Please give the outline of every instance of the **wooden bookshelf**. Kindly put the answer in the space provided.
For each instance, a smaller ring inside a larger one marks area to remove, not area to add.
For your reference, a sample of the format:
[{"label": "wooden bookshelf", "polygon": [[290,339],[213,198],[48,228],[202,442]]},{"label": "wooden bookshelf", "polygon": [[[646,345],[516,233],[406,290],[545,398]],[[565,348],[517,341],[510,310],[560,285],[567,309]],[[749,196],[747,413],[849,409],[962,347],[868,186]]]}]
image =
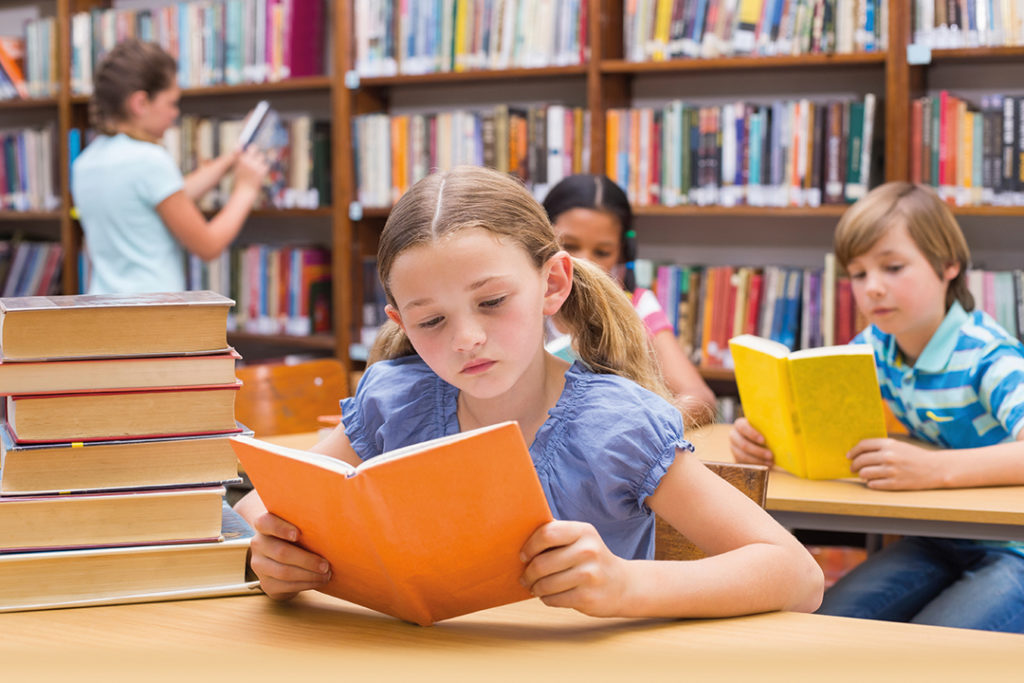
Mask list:
[{"label": "wooden bookshelf", "polygon": [[[570,79],[582,84],[586,107],[590,113],[590,171],[604,173],[605,147],[605,113],[609,108],[628,107],[634,102],[636,86],[646,79],[670,77],[685,85],[687,79],[709,76],[724,79],[745,74],[786,74],[798,92],[803,75],[826,74],[841,86],[848,75],[877,71],[884,129],[884,181],[909,178],[910,100],[926,87],[928,66],[909,66],[907,59],[912,3],[889,0],[888,51],[868,53],[674,60],[636,63],[625,59],[622,27],[624,0],[588,0],[588,60],[576,66],[354,78],[354,0],[325,1],[328,38],[328,75],[267,83],[185,89],[182,98],[227,98],[294,93],[327,98],[332,132],[332,206],[309,210],[258,210],[253,215],[270,219],[327,219],[335,257],[332,262],[334,335],[321,335],[307,339],[283,335],[268,337],[235,333],[235,338],[279,343],[281,347],[331,349],[349,371],[357,368],[349,353],[358,325],[360,272],[352,267],[360,254],[369,253],[389,211],[388,207],[352,207],[356,194],[351,125],[356,114],[388,110],[391,92],[404,88],[453,89],[490,84],[498,86]],[[56,109],[60,138],[66,141],[69,128],[84,119],[87,97],[70,95],[70,17],[75,12],[112,5],[110,0],[52,0],[59,27],[60,93],[54,98],[0,102],[0,111]],[[807,217],[818,231],[823,219],[838,219],[846,205],[813,207],[691,206],[635,208],[637,219],[793,218],[795,224]],[[59,221],[65,250],[63,290],[74,292],[80,232],[66,211],[23,214],[0,212],[1,223]],[[931,64],[1024,63],[1024,47],[931,50]],[[1024,207],[954,207],[956,215],[978,217],[1024,217]],[[67,145],[60,144],[59,175],[62,204],[70,207]],[[717,381],[731,381],[731,371],[708,370],[706,376]]]}]

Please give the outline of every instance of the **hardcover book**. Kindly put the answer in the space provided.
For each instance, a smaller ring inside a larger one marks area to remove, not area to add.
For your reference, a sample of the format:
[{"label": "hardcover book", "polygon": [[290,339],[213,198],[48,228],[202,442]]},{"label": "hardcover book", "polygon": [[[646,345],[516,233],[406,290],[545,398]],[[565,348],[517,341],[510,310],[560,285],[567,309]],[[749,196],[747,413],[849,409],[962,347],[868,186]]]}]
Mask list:
[{"label": "hardcover book", "polygon": [[222,433],[236,433],[240,430],[234,418],[234,401],[241,382],[237,381],[231,384],[179,387],[163,387],[131,391],[70,392],[57,394],[14,395],[6,397],[7,419],[15,443],[109,440],[135,437],[146,438]]},{"label": "hardcover book", "polygon": [[846,453],[862,439],[886,437],[883,405],[871,348],[865,344],[824,347],[790,352],[783,344],[751,335],[742,335],[729,340],[743,412],[752,425],[763,434],[778,466],[800,477],[815,479],[853,477]]},{"label": "hardcover book", "polygon": [[355,467],[328,456],[278,446],[247,437],[230,439],[244,468],[269,511],[300,528],[300,545],[329,560],[333,576],[323,592],[420,625],[531,597],[519,581],[524,568],[518,554],[532,533],[552,518],[531,459],[516,422],[507,422],[403,448],[376,456]]},{"label": "hardcover book", "polygon": [[15,551],[203,541],[216,541],[220,533],[222,500],[225,490],[220,485],[199,488],[41,496],[0,496],[0,553]]},{"label": "hardcover book", "polygon": [[232,349],[225,353],[196,355],[112,358],[69,360],[6,362],[0,356],[0,395],[46,393],[57,393],[86,390],[129,389],[201,385],[226,384],[235,382],[235,361],[241,357]]},{"label": "hardcover book", "polygon": [[12,297],[0,299],[0,354],[6,362],[16,361],[123,356],[148,356],[227,352],[226,331],[227,314],[234,301],[211,291],[124,295],[81,295]]},{"label": "hardcover book", "polygon": [[54,442],[35,444],[16,444],[5,422],[0,422],[0,495],[32,495],[143,488],[175,487],[238,482],[237,460],[225,434],[155,439],[135,439],[89,442]]}]

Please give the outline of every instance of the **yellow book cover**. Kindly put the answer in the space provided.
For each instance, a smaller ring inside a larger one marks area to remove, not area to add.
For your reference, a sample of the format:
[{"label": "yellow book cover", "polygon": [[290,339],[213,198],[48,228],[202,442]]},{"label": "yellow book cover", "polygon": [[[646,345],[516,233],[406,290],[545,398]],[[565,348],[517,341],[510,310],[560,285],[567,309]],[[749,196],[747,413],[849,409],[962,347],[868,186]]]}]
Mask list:
[{"label": "yellow book cover", "polygon": [[670,34],[670,25],[673,6],[672,0],[657,0],[655,12],[654,48],[652,56],[653,60],[658,61],[664,61],[667,57],[667,50]]},{"label": "yellow book cover", "polygon": [[744,413],[753,426],[764,434],[778,466],[798,476],[813,479],[830,479],[854,476],[845,454],[862,439],[886,436],[884,411],[872,352],[869,346],[861,344],[813,348],[791,352],[780,343],[751,335],[741,335],[730,340],[730,348],[735,366],[736,380]]}]

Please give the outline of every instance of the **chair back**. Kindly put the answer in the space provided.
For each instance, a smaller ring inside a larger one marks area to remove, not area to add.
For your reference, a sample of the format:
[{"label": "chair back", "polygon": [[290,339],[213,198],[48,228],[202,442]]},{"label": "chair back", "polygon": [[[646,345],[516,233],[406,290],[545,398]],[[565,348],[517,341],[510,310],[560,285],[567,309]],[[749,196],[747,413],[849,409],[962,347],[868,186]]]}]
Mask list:
[{"label": "chair back", "polygon": [[342,364],[336,358],[325,358],[293,364],[276,363],[240,366],[235,373],[243,383],[236,400],[235,414],[238,421],[254,431],[257,437],[273,435],[315,431],[323,426],[317,419],[323,415],[335,415],[340,412],[339,401],[348,394],[347,378]]},{"label": "chair back", "polygon": [[[705,462],[706,466],[749,497],[763,508],[765,504],[769,467],[760,465],[711,462]],[[661,517],[656,517],[655,560],[690,560],[699,559],[707,555]]]}]

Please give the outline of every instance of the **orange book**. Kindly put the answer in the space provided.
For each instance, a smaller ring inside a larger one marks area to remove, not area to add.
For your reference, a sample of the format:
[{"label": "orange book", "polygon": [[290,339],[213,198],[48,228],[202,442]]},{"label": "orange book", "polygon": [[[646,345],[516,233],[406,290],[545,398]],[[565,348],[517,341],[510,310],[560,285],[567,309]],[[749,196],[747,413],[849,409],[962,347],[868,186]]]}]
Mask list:
[{"label": "orange book", "polygon": [[323,592],[420,625],[532,597],[519,582],[524,566],[518,555],[532,532],[553,519],[517,423],[506,422],[386,452],[355,467],[328,456],[283,447],[246,437],[232,437],[234,450],[268,510],[300,528],[300,545],[329,560],[333,575]]}]

